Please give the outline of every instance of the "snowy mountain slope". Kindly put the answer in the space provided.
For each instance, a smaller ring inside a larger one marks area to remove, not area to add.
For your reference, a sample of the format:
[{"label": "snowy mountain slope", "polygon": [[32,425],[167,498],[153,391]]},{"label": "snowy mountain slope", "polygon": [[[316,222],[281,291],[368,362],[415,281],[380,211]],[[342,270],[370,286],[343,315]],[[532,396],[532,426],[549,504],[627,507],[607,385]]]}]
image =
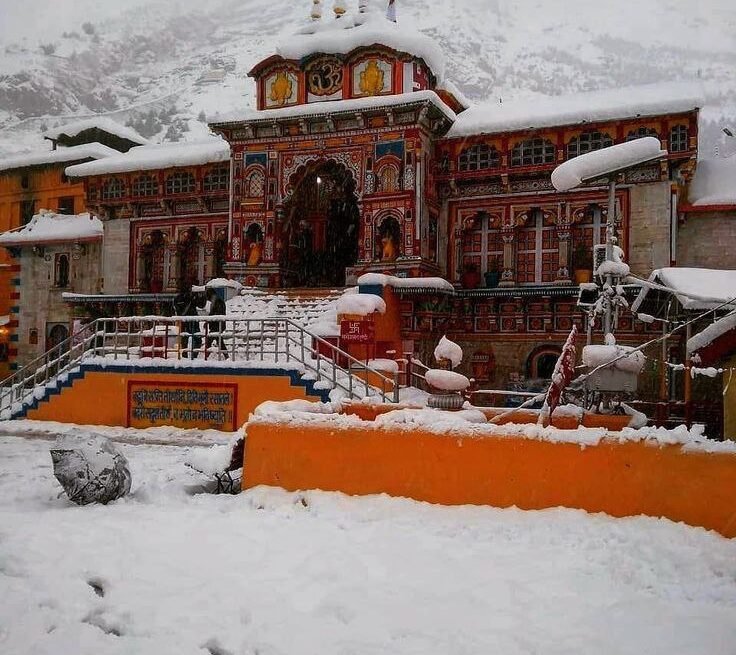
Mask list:
[{"label": "snowy mountain slope", "polygon": [[[202,136],[207,115],[240,108],[251,102],[253,88],[246,72],[260,59],[270,54],[277,36],[290,33],[305,20],[312,3],[305,0],[120,0],[114,3],[95,0],[0,0],[0,153],[39,147],[38,131],[69,119],[101,111],[156,138],[187,139]],[[472,100],[529,98],[538,95],[669,80],[700,80],[710,101],[704,113],[703,147],[713,149],[721,125],[736,123],[736,6],[727,0],[704,0],[694,5],[683,0],[651,0],[645,3],[574,0],[447,0],[436,4],[419,0],[398,0],[399,20],[434,37],[448,55],[448,74]],[[332,20],[331,2],[324,3],[324,20]]]}]

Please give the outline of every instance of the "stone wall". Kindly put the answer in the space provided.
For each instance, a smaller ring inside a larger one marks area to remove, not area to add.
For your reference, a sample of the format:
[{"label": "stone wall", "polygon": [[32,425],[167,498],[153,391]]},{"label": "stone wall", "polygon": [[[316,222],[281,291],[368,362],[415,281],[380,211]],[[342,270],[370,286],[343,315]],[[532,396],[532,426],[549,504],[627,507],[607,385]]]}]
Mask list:
[{"label": "stone wall", "polygon": [[700,212],[687,214],[684,221],[679,225],[677,239],[677,265],[683,267],[693,267],[723,269],[736,269],[736,209],[732,211],[712,212]]},{"label": "stone wall", "polygon": [[130,251],[130,219],[104,220],[104,242],[105,246],[103,267],[104,283],[104,293],[109,295],[116,294],[127,294],[129,281]]},{"label": "stone wall", "polygon": [[631,186],[630,190],[629,264],[634,275],[647,278],[654,269],[670,266],[670,222],[671,191],[669,181]]},{"label": "stone wall", "polygon": [[[16,360],[19,368],[46,351],[49,331],[56,324],[64,325],[70,333],[72,326],[72,313],[70,305],[63,300],[63,293],[76,293],[91,294],[100,292],[101,272],[101,242],[94,242],[75,247],[72,243],[46,246],[42,252],[36,253],[30,248],[23,248],[20,260],[20,291],[18,322],[18,354]],[[69,258],[69,285],[63,288],[55,286],[55,262],[57,254],[67,254]]]}]

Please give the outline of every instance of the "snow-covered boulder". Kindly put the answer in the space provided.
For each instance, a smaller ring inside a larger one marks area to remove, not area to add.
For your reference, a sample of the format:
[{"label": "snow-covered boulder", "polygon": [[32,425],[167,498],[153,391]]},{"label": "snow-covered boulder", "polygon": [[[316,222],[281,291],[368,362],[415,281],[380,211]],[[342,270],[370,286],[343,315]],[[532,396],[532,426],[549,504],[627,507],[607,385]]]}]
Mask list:
[{"label": "snow-covered boulder", "polygon": [[63,443],[50,451],[55,475],[71,501],[79,505],[94,503],[106,504],[124,496],[131,490],[131,476],[128,463],[125,457],[109,440],[102,438],[92,438],[87,440]]}]

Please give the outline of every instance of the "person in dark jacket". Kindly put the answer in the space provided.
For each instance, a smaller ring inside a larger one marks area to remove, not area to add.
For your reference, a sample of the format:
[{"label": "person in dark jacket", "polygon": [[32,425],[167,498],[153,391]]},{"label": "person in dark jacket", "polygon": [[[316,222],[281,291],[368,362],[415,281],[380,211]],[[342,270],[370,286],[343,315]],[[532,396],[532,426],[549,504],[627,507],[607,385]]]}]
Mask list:
[{"label": "person in dark jacket", "polygon": [[[225,359],[228,359],[227,349],[224,342],[223,335],[226,328],[226,324],[224,320],[222,321],[211,321],[209,324],[209,332],[210,336],[207,337],[206,350],[216,343],[220,352],[224,355]],[[226,305],[224,301],[216,292],[213,288],[209,288],[206,295],[208,306],[209,304],[209,316],[225,316],[227,312]]]},{"label": "person in dark jacket", "polygon": [[[202,338],[199,327],[199,321],[185,321],[181,323],[181,332],[180,341],[183,351],[183,356],[187,358],[195,358],[202,344]],[[190,317],[197,316],[197,309],[195,296],[191,290],[184,290],[175,297],[173,303],[174,312],[175,316]],[[191,336],[191,347],[189,342]]]}]

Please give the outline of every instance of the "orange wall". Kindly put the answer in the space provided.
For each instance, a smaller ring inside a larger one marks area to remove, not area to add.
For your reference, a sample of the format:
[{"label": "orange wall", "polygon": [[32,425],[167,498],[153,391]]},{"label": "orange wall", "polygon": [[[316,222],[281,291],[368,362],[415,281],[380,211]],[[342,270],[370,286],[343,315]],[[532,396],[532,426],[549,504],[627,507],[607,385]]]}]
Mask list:
[{"label": "orange wall", "polygon": [[289,376],[247,375],[224,375],[137,373],[131,374],[112,370],[108,372],[87,372],[84,378],[75,381],[71,387],[64,388],[61,394],[53,396],[36,409],[29,411],[26,418],[30,419],[92,425],[128,426],[128,381],[156,383],[177,383],[185,387],[189,384],[203,383],[218,384],[228,383],[237,385],[238,397],[236,412],[236,426],[242,426],[256,407],[263,402],[269,400],[316,399],[308,396],[303,386],[291,386]]},{"label": "orange wall", "polygon": [[736,455],[685,452],[679,447],[605,441],[595,447],[508,437],[461,438],[424,432],[376,428],[367,423],[365,428],[343,428],[333,425],[292,427],[285,423],[276,426],[256,423],[247,424],[243,488],[261,485],[280,486],[288,490],[317,489],[360,495],[384,493],[447,505],[472,504],[539,509],[563,506],[620,517],[645,514],[713,529],[728,537],[736,537]]}]

